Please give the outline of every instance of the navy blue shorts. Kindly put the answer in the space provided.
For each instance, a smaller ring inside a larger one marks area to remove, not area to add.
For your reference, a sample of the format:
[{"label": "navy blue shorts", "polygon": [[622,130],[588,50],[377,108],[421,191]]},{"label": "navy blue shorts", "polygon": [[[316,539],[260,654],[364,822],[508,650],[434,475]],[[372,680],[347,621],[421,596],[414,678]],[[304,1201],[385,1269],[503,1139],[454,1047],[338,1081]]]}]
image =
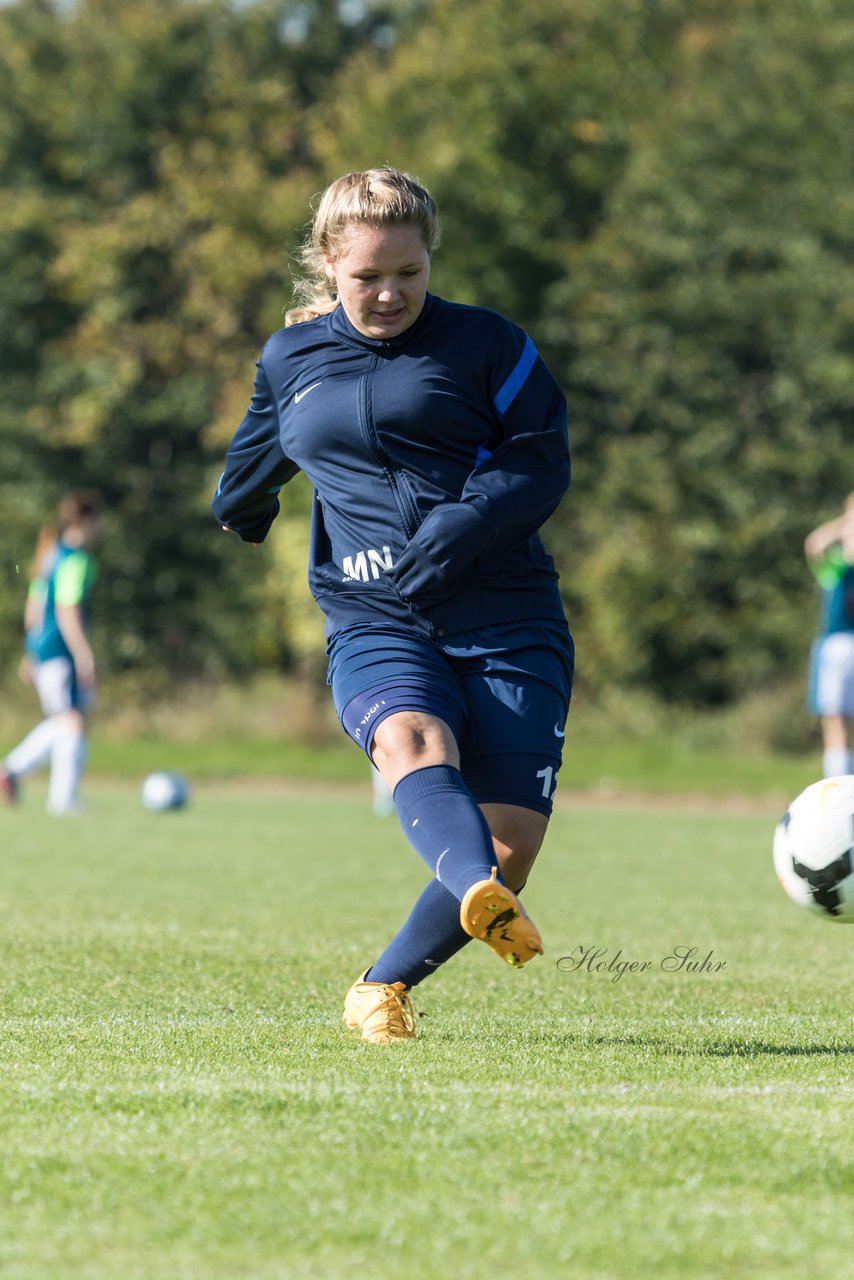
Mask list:
[{"label": "navy blue shorts", "polygon": [[438,717],[450,726],[460,750],[462,775],[478,803],[508,803],[550,814],[563,750],[565,725],[572,690],[574,651],[569,629],[557,621],[501,624],[434,640],[393,624],[357,624],[336,634],[328,645],[328,679],[342,727],[371,758],[374,732],[384,718],[398,711],[418,710]]}]

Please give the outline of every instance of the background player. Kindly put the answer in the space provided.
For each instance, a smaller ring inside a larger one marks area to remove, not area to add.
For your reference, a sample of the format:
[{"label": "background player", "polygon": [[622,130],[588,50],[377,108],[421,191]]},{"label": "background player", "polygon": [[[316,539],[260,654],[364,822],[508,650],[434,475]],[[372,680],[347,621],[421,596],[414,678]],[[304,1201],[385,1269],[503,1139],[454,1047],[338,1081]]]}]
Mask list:
[{"label": "background player", "polygon": [[811,659],[810,701],[813,710],[821,719],[823,742],[823,771],[825,778],[852,773],[852,757],[849,733],[851,719],[854,715],[854,493],[847,498],[842,514],[815,529],[804,542],[807,559],[823,591],[821,630],[812,648]]},{"label": "background player", "polygon": [[97,573],[90,551],[98,526],[98,500],[92,492],[72,492],[60,501],[55,524],[42,529],[38,542],[25,609],[25,654],[21,669],[22,677],[34,684],[45,718],[8,754],[0,771],[0,793],[9,804],[17,801],[20,780],[40,767],[50,764],[47,809],[58,816],[80,812],[79,787],[85,765],[87,714],[91,707],[95,688],[95,660],[88,633],[91,591]]}]

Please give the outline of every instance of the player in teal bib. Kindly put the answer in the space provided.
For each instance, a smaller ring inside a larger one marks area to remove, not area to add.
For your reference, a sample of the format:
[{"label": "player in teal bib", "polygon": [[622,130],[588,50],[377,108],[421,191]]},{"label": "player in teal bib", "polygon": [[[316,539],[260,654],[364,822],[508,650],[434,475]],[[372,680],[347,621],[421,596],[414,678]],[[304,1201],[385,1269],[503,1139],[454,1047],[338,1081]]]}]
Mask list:
[{"label": "player in teal bib", "polygon": [[852,757],[849,738],[850,722],[854,716],[854,493],[848,497],[842,514],[813,531],[806,540],[805,548],[809,564],[822,590],[822,612],[819,633],[811,649],[809,701],[811,708],[821,719],[823,739],[823,771],[825,778],[852,773]]},{"label": "player in teal bib", "polygon": [[56,526],[41,532],[25,612],[25,655],[21,674],[35,685],[45,718],[9,753],[0,772],[0,793],[9,802],[17,801],[20,780],[44,765],[51,765],[47,807],[51,813],[67,814],[79,811],[79,787],[85,763],[87,714],[92,704],[95,682],[95,661],[88,635],[91,594],[97,570],[89,550],[97,528],[97,507],[93,494],[73,493],[60,503]]},{"label": "player in teal bib", "polygon": [[42,663],[58,657],[74,660],[72,652],[57,619],[57,609],[81,608],[81,622],[89,623],[91,590],[96,576],[95,564],[90,553],[81,546],[70,545],[60,537],[48,553],[39,574],[32,581],[28,599],[31,606],[31,624],[26,631],[25,646],[27,654],[37,662]]}]

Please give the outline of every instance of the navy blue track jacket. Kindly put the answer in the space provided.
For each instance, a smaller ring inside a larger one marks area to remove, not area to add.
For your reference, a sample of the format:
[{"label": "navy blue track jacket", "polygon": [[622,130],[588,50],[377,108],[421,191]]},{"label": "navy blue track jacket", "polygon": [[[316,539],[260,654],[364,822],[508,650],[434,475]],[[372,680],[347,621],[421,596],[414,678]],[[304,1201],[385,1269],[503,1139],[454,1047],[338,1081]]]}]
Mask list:
[{"label": "navy blue track jacket", "polygon": [[252,543],[263,541],[279,509],[278,489],[302,469],[315,487],[309,573],[310,590],[327,616],[328,636],[353,622],[403,621],[434,637],[511,620],[564,619],[554,567],[537,532],[555,510],[570,481],[565,398],[525,332],[494,311],[447,302],[428,293],[419,319],[399,336],[386,340],[365,337],[349,323],[342,306],[322,317],[278,331],[268,341],[259,360],[252,403],[232,442],[212,508],[218,520]]}]

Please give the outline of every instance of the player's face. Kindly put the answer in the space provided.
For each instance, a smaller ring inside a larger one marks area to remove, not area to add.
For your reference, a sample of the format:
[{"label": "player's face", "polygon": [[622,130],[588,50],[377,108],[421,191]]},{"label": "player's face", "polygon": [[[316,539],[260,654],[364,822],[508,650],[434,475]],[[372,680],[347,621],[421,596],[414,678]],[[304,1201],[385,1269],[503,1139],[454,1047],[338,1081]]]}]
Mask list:
[{"label": "player's face", "polygon": [[338,258],[326,260],[327,276],[336,283],[339,300],[349,320],[360,333],[373,338],[392,338],[402,333],[414,323],[423,308],[429,279],[430,258],[419,229],[402,224],[383,228],[355,225],[348,229]]}]

